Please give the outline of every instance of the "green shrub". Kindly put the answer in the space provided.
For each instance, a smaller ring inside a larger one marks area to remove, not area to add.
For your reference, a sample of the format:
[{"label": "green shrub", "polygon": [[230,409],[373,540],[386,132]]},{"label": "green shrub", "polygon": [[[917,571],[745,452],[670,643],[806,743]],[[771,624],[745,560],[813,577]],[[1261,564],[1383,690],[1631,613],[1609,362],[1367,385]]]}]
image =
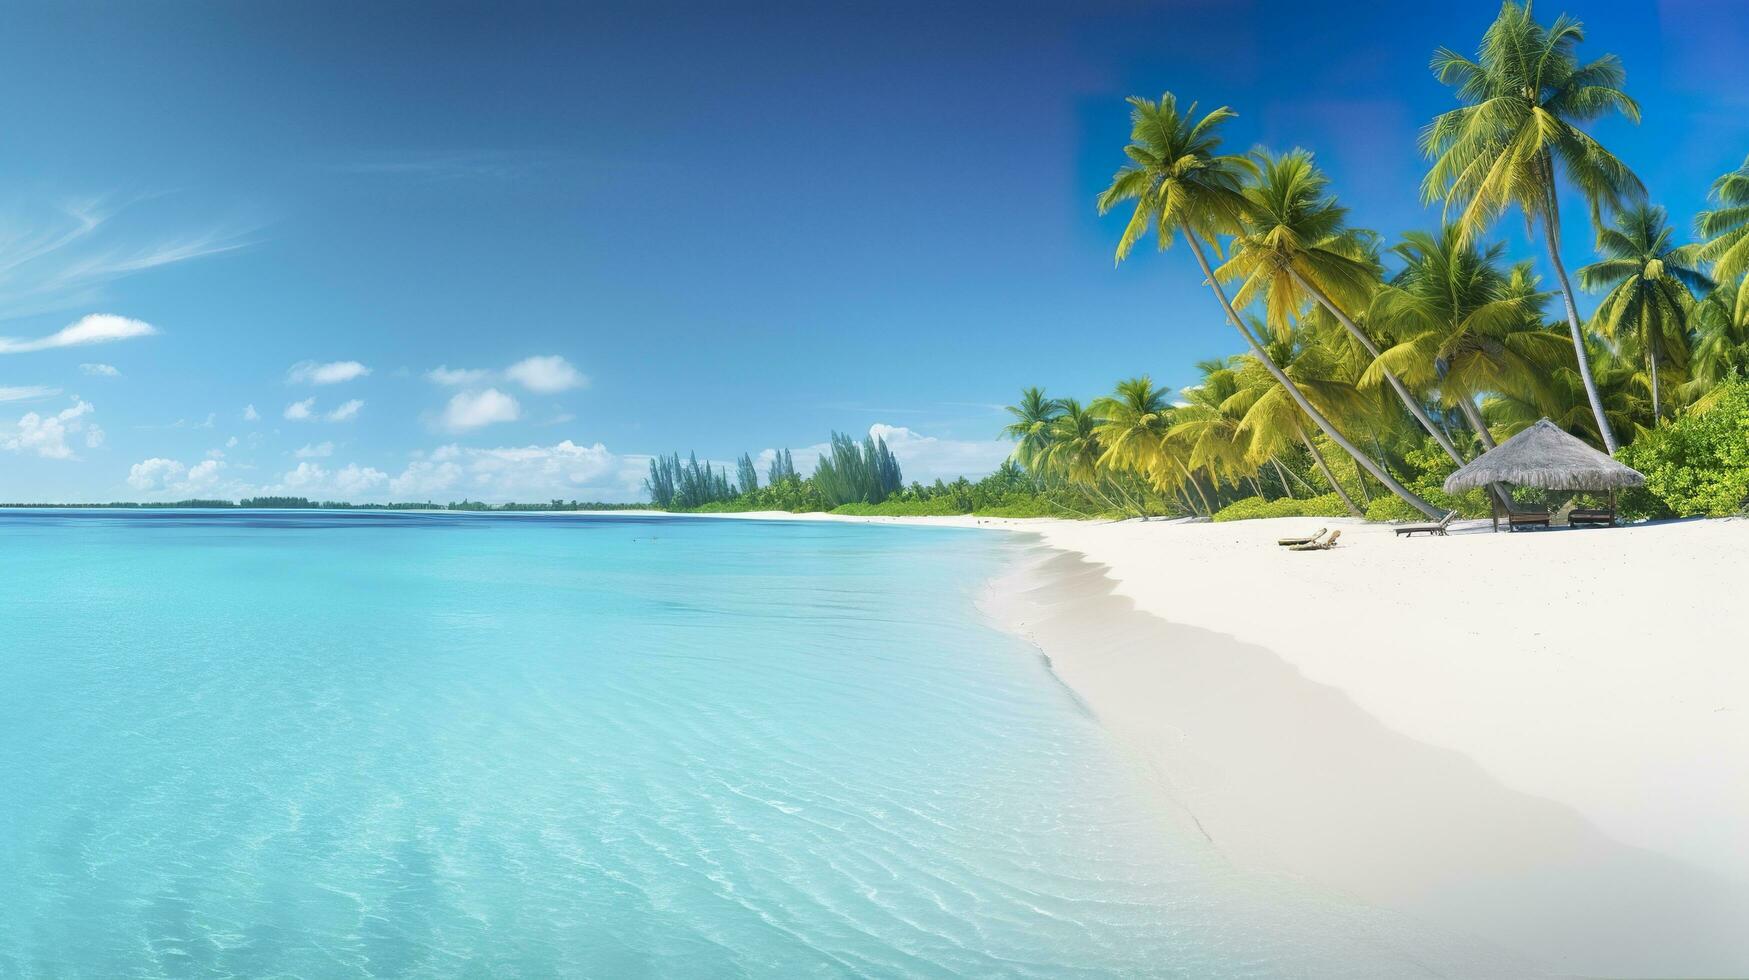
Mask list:
[{"label": "green shrub", "polygon": [[1618,453],[1620,460],[1647,476],[1644,491],[1624,494],[1621,505],[1623,516],[1631,518],[1669,516],[1728,516],[1742,512],[1749,495],[1749,381],[1733,381],[1703,411],[1686,413],[1665,425],[1644,434]]},{"label": "green shrub", "polygon": [[1366,507],[1366,516],[1369,521],[1380,522],[1422,522],[1428,519],[1422,512],[1395,495],[1376,496]]},{"label": "green shrub", "polygon": [[1274,500],[1265,500],[1259,497],[1250,497],[1235,501],[1214,514],[1212,518],[1215,522],[1286,517],[1327,516],[1332,517],[1348,516],[1349,512],[1338,495],[1333,493],[1307,499],[1281,498]]}]

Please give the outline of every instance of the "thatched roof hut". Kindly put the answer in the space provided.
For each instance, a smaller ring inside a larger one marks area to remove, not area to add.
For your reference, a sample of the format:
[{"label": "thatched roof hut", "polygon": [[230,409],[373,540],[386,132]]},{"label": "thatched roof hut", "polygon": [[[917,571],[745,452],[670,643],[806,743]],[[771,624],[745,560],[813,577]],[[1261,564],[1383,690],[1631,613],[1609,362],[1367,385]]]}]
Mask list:
[{"label": "thatched roof hut", "polygon": [[1454,472],[1444,483],[1445,492],[1454,493],[1499,482],[1555,490],[1609,491],[1643,485],[1646,480],[1641,473],[1596,450],[1544,418]]}]

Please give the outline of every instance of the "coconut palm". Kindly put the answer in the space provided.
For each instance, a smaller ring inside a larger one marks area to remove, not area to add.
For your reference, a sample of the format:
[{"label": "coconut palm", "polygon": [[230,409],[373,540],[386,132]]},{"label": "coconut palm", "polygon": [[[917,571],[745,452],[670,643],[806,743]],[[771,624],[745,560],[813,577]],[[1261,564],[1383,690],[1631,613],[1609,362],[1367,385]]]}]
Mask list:
[{"label": "coconut palm", "polygon": [[1003,428],[1003,435],[1017,442],[1010,458],[1031,470],[1049,446],[1053,422],[1061,413],[1062,407],[1058,400],[1047,398],[1042,388],[1034,386],[1023,389],[1019,404],[1004,407],[1015,420]]},{"label": "coconut palm", "polygon": [[[1142,509],[1109,479],[1110,473],[1102,461],[1105,455],[1105,448],[1099,438],[1100,419],[1075,398],[1065,398],[1058,401],[1059,411],[1051,424],[1047,448],[1039,460],[1041,469],[1083,489],[1109,510],[1143,513]],[[1126,498],[1123,504],[1113,499],[1107,491],[1108,483],[1111,490]]]},{"label": "coconut palm", "polygon": [[1690,323],[1696,338],[1689,366],[1690,380],[1679,389],[1683,401],[1693,407],[1709,406],[1727,380],[1749,373],[1749,310],[1738,313],[1730,287],[1718,286],[1698,299],[1691,312]]},{"label": "coconut palm", "polygon": [[[1232,301],[1241,309],[1261,298],[1270,323],[1280,324],[1313,302],[1325,309],[1373,359],[1378,357],[1380,348],[1347,311],[1366,309],[1380,278],[1379,268],[1362,239],[1344,227],[1346,212],[1328,192],[1328,178],[1314,166],[1312,154],[1297,148],[1281,156],[1254,150],[1256,178],[1243,189],[1248,204],[1240,233],[1233,237],[1231,258],[1216,272],[1223,281],[1243,281]],[[1403,405],[1458,465],[1465,463],[1464,457],[1428,415],[1424,407],[1395,374],[1386,371],[1384,377]]]},{"label": "coconut palm", "polygon": [[1440,516],[1432,506],[1401,485],[1390,473],[1346,438],[1267,357],[1256,339],[1248,330],[1214,274],[1203,247],[1203,241],[1242,230],[1240,219],[1247,205],[1241,189],[1241,176],[1251,165],[1244,158],[1219,155],[1218,127],[1235,114],[1224,106],[1198,119],[1194,103],[1181,114],[1174,96],[1166,92],[1158,102],[1132,96],[1132,134],[1125,151],[1131,162],[1118,171],[1097,202],[1102,215],[1122,203],[1134,201],[1134,208],[1116,250],[1116,261],[1123,262],[1136,242],[1152,230],[1161,249],[1167,248],[1177,236],[1184,238],[1231,325],[1242,335],[1251,351],[1321,431],[1395,493],[1431,517]]},{"label": "coconut palm", "polygon": [[1496,444],[1475,400],[1488,392],[1506,393],[1529,404],[1549,404],[1556,394],[1546,381],[1553,372],[1572,363],[1565,340],[1541,328],[1541,307],[1548,294],[1537,292],[1534,277],[1522,266],[1507,274],[1498,266],[1505,247],[1497,244],[1483,250],[1465,242],[1460,228],[1448,225],[1440,235],[1411,231],[1392,251],[1406,263],[1403,271],[1379,291],[1372,306],[1371,320],[1386,329],[1395,342],[1376,359],[1359,381],[1363,388],[1378,385],[1387,371],[1394,371],[1411,384],[1438,392],[1441,404],[1459,411],[1487,450]]},{"label": "coconut palm", "polygon": [[1697,216],[1697,228],[1704,242],[1700,250],[1700,257],[1713,263],[1712,277],[1720,286],[1733,289],[1732,314],[1737,321],[1749,320],[1749,157],[1742,166],[1713,182],[1710,197],[1720,205]]},{"label": "coconut palm", "polygon": [[1441,82],[1454,86],[1462,107],[1436,117],[1422,134],[1422,150],[1434,161],[1422,185],[1425,200],[1443,199],[1466,237],[1479,237],[1507,207],[1517,206],[1525,215],[1527,229],[1540,223],[1547,251],[1558,277],[1579,372],[1605,449],[1613,453],[1618,446],[1593,375],[1572,287],[1560,256],[1558,176],[1575,186],[1590,207],[1594,225],[1601,225],[1601,212],[1644,194],[1643,186],[1630,169],[1577,125],[1615,111],[1637,123],[1639,106],[1620,89],[1626,75],[1614,54],[1581,65],[1573,52],[1584,36],[1581,23],[1563,14],[1547,29],[1533,18],[1529,5],[1506,0],[1472,60],[1443,47],[1435,53],[1430,67]]},{"label": "coconut palm", "polygon": [[[1296,445],[1305,449],[1321,475],[1354,516],[1364,516],[1364,511],[1340,482],[1305,425],[1306,416],[1287,390],[1256,356],[1242,356],[1235,370],[1235,392],[1221,404],[1223,412],[1240,417],[1235,435],[1244,442],[1248,456],[1255,461],[1279,455]],[[1283,367],[1297,385],[1327,413],[1353,419],[1363,418],[1373,407],[1348,379],[1337,354],[1310,332],[1253,320],[1249,327],[1263,340],[1268,357]]]},{"label": "coconut palm", "polygon": [[1614,226],[1599,233],[1597,248],[1603,259],[1579,269],[1580,285],[1590,291],[1610,290],[1593,315],[1599,331],[1612,341],[1627,337],[1643,354],[1648,369],[1653,426],[1661,420],[1660,361],[1679,369],[1686,366],[1689,352],[1688,319],[1696,293],[1705,294],[1712,282],[1698,269],[1695,246],[1674,246],[1665,208],[1639,205],[1617,213]]},{"label": "coconut palm", "polygon": [[1212,511],[1211,503],[1182,460],[1168,448],[1166,437],[1173,421],[1168,389],[1155,386],[1146,375],[1118,382],[1112,395],[1097,399],[1090,408],[1102,420],[1097,433],[1105,451],[1100,463],[1113,470],[1133,472],[1146,478],[1158,489],[1167,492],[1189,483],[1202,500],[1205,512]]},{"label": "coconut palm", "polygon": [[[1255,477],[1261,463],[1251,458],[1237,432],[1243,416],[1225,408],[1224,404],[1239,390],[1239,380],[1235,366],[1225,361],[1201,361],[1197,366],[1203,377],[1198,384],[1181,390],[1182,403],[1175,406],[1166,439],[1167,449],[1186,461],[1190,470],[1207,472],[1217,486],[1224,481],[1236,485],[1240,480]],[[1286,475],[1280,479],[1286,485]]]}]

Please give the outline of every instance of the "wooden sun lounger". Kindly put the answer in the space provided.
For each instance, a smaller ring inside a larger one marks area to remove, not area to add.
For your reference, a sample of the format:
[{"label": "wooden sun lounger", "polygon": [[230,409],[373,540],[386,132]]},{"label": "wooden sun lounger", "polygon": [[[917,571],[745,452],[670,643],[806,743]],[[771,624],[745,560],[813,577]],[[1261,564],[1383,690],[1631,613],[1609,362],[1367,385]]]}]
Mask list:
[{"label": "wooden sun lounger", "polygon": [[1607,527],[1615,525],[1616,516],[1613,509],[1577,509],[1569,513],[1568,519],[1569,525],[1573,527],[1584,527],[1588,526]]},{"label": "wooden sun lounger", "polygon": [[1517,529],[1521,527],[1539,527],[1546,528],[1550,527],[1550,515],[1547,511],[1531,512],[1512,513],[1508,515],[1509,529]]},{"label": "wooden sun lounger", "polygon": [[1322,542],[1311,542],[1289,546],[1290,551],[1304,551],[1327,550],[1334,548],[1341,534],[1341,530],[1337,530],[1331,533],[1330,537]]},{"label": "wooden sun lounger", "polygon": [[1283,546],[1293,546],[1314,543],[1320,539],[1325,534],[1327,529],[1321,528],[1316,532],[1310,536],[1300,537],[1291,537],[1278,539],[1278,545]]},{"label": "wooden sun lounger", "polygon": [[1453,509],[1437,522],[1406,525],[1399,526],[1394,529],[1397,536],[1412,536],[1417,533],[1426,533],[1430,535],[1441,536],[1447,535],[1447,529],[1451,522],[1455,519],[1457,512]]}]

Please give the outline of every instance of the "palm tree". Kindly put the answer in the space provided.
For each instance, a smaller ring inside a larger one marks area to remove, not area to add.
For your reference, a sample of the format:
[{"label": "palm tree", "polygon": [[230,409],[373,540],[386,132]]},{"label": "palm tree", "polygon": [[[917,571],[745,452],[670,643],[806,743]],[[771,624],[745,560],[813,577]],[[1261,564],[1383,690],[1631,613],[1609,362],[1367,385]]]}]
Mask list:
[{"label": "palm tree", "polygon": [[1235,113],[1223,106],[1196,120],[1195,104],[1180,114],[1174,95],[1166,92],[1158,102],[1132,96],[1132,134],[1125,151],[1131,162],[1120,169],[1097,201],[1101,215],[1125,201],[1135,201],[1134,209],[1116,248],[1116,260],[1121,263],[1136,242],[1151,230],[1162,250],[1180,235],[1186,242],[1231,325],[1242,335],[1253,355],[1270,371],[1315,425],[1384,485],[1431,517],[1440,516],[1432,506],[1401,485],[1390,473],[1359,449],[1313,406],[1279,367],[1268,360],[1256,338],[1246,328],[1210,266],[1202,242],[1222,234],[1239,232],[1247,203],[1241,189],[1241,174],[1251,167],[1242,157],[1217,155],[1220,142],[1215,130]]},{"label": "palm tree", "polygon": [[1098,434],[1105,451],[1100,463],[1113,470],[1126,470],[1146,477],[1159,489],[1166,491],[1188,482],[1201,498],[1205,512],[1213,512],[1211,503],[1182,461],[1169,449],[1165,438],[1172,424],[1172,408],[1168,400],[1169,389],[1156,387],[1146,375],[1118,382],[1112,395],[1096,400],[1090,408],[1101,421]]},{"label": "palm tree", "polygon": [[1049,447],[1053,423],[1062,411],[1061,403],[1054,399],[1047,398],[1042,388],[1034,386],[1023,389],[1019,404],[1004,407],[1015,420],[1003,428],[1003,435],[1017,442],[1010,458],[1031,470]]},{"label": "palm tree", "polygon": [[1719,204],[1718,208],[1697,215],[1697,225],[1700,235],[1707,240],[1701,247],[1700,257],[1713,263],[1712,277],[1722,288],[1736,286],[1731,315],[1738,321],[1749,320],[1749,157],[1742,166],[1714,181],[1710,196]]},{"label": "palm tree", "polygon": [[[1358,235],[1344,228],[1346,211],[1327,190],[1328,178],[1314,166],[1311,153],[1297,149],[1279,156],[1261,150],[1252,152],[1257,177],[1243,189],[1248,204],[1242,231],[1233,238],[1232,257],[1216,272],[1223,281],[1244,280],[1232,302],[1241,309],[1261,297],[1270,323],[1279,325],[1314,301],[1335,318],[1373,359],[1381,350],[1346,310],[1365,309],[1379,280],[1379,268]],[[1463,456],[1428,415],[1424,407],[1396,375],[1388,371],[1383,375],[1407,410],[1458,465],[1465,463]]]},{"label": "palm tree", "polygon": [[[1223,412],[1240,417],[1234,434],[1245,443],[1248,456],[1255,461],[1275,456],[1297,444],[1306,450],[1317,469],[1354,517],[1364,516],[1364,510],[1349,494],[1304,426],[1305,414],[1259,357],[1243,356],[1235,370],[1235,392],[1221,404]],[[1282,365],[1295,384],[1327,412],[1349,418],[1363,418],[1371,408],[1366,399],[1346,378],[1338,356],[1308,333],[1253,320],[1250,327],[1262,339],[1271,362]]]},{"label": "palm tree", "polygon": [[[1099,438],[1100,419],[1074,398],[1065,398],[1058,401],[1059,412],[1051,423],[1047,448],[1040,459],[1040,468],[1046,472],[1053,473],[1072,485],[1079,486],[1110,510],[1143,512],[1131,500],[1127,506],[1112,499],[1104,490],[1109,470],[1102,464],[1106,450]],[[1122,488],[1113,486],[1122,495]]]},{"label": "palm tree", "polygon": [[1413,385],[1437,390],[1442,405],[1459,410],[1487,450],[1496,445],[1475,401],[1486,392],[1505,392],[1531,404],[1548,404],[1554,395],[1546,379],[1572,361],[1565,340],[1542,329],[1541,310],[1546,294],[1537,292],[1534,277],[1522,266],[1505,275],[1497,265],[1505,247],[1497,244],[1483,250],[1465,242],[1460,228],[1448,225],[1438,237],[1424,232],[1409,232],[1393,250],[1406,264],[1402,272],[1378,292],[1372,307],[1372,322],[1384,326],[1396,342],[1376,359],[1359,381],[1363,387],[1379,384],[1386,371],[1395,371]]},{"label": "palm tree", "polygon": [[1201,383],[1180,390],[1184,403],[1175,406],[1166,439],[1168,450],[1187,460],[1189,469],[1206,471],[1217,486],[1224,480],[1235,485],[1242,479],[1255,476],[1260,464],[1250,459],[1243,442],[1237,435],[1242,416],[1223,407],[1239,388],[1238,372],[1227,361],[1201,361],[1197,366],[1202,375]]},{"label": "palm tree", "polygon": [[1573,50],[1584,37],[1581,23],[1563,14],[1546,30],[1531,14],[1530,5],[1507,0],[1483,39],[1474,61],[1442,46],[1430,64],[1440,82],[1455,86],[1462,107],[1437,116],[1422,134],[1422,150],[1434,161],[1422,185],[1425,200],[1444,199],[1447,211],[1459,209],[1458,224],[1467,238],[1480,236],[1507,206],[1519,207],[1529,227],[1541,223],[1546,247],[1559,281],[1579,371],[1604,446],[1612,454],[1618,447],[1593,375],[1572,287],[1560,256],[1557,175],[1562,175],[1577,188],[1590,207],[1594,225],[1600,225],[1602,209],[1617,209],[1625,199],[1644,195],[1640,180],[1619,160],[1576,125],[1614,111],[1638,122],[1639,106],[1620,89],[1626,75],[1614,54],[1580,65]]},{"label": "palm tree", "polygon": [[1749,372],[1749,308],[1739,314],[1728,286],[1718,286],[1700,298],[1693,309],[1690,322],[1697,337],[1690,363],[1690,381],[1679,389],[1684,401],[1693,406],[1709,405],[1727,380]]},{"label": "palm tree", "polygon": [[1689,353],[1688,318],[1696,293],[1705,293],[1712,283],[1696,266],[1696,247],[1671,245],[1672,232],[1664,208],[1639,205],[1616,214],[1615,227],[1600,231],[1597,247],[1602,259],[1579,270],[1580,285],[1590,291],[1610,290],[1593,316],[1602,334],[1612,340],[1625,336],[1634,340],[1644,354],[1648,366],[1653,425],[1660,423],[1661,411],[1659,359],[1679,368],[1686,365]]}]

